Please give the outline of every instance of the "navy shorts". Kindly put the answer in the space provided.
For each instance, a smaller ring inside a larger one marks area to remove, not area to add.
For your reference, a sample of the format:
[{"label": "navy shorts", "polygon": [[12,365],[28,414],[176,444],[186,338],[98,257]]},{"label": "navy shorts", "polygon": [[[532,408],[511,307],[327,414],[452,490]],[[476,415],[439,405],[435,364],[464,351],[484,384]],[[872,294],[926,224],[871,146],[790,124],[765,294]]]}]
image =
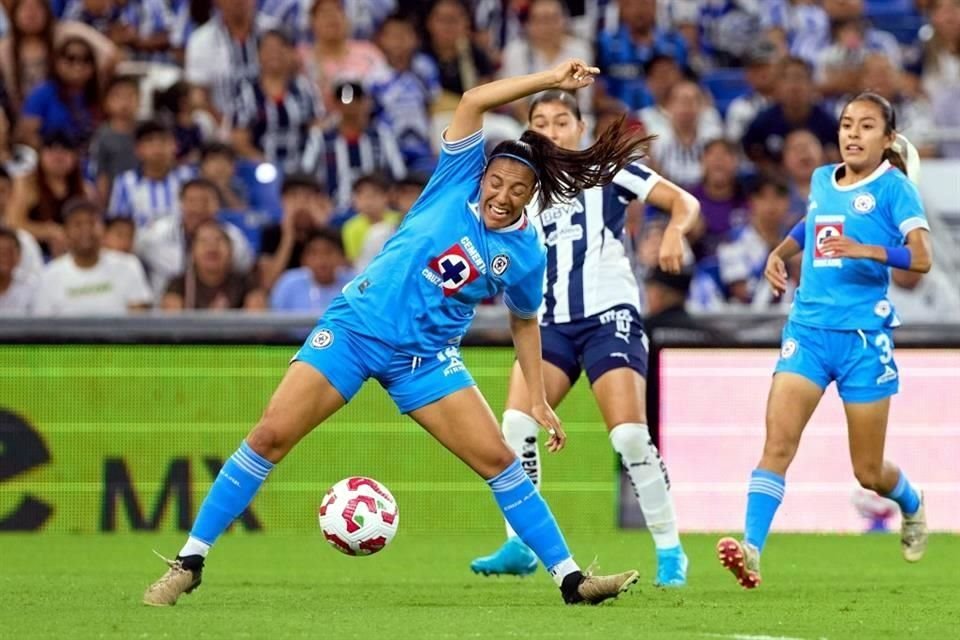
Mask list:
[{"label": "navy shorts", "polygon": [[566,323],[541,326],[543,359],[561,369],[574,385],[583,369],[592,384],[606,372],[619,368],[630,368],[646,379],[648,360],[648,339],[643,329],[642,321],[636,309],[629,306],[619,306],[590,317]]}]

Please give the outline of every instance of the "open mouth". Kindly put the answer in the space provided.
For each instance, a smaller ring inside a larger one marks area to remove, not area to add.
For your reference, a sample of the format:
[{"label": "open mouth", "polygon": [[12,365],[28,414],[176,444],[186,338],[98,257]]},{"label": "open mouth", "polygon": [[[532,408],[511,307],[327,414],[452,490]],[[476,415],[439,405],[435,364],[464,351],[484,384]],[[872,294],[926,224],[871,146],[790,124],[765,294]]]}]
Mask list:
[{"label": "open mouth", "polygon": [[855,144],[847,144],[844,150],[848,153],[852,153],[854,154],[861,153],[865,150],[862,146]]},{"label": "open mouth", "polygon": [[490,202],[487,206],[488,211],[494,219],[504,219],[509,218],[512,214],[510,209],[497,206]]}]

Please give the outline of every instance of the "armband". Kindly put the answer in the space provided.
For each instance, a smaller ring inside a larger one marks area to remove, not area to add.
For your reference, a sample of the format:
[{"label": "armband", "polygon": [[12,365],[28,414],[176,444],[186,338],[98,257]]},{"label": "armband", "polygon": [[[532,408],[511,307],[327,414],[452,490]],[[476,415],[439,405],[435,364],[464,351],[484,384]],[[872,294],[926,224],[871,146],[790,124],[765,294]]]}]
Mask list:
[{"label": "armband", "polygon": [[805,244],[805,224],[804,220],[800,220],[791,230],[787,236],[791,238],[803,249]]},{"label": "armband", "polygon": [[885,247],[886,257],[885,264],[891,267],[905,270],[909,270],[911,264],[912,258],[911,250],[907,247]]}]

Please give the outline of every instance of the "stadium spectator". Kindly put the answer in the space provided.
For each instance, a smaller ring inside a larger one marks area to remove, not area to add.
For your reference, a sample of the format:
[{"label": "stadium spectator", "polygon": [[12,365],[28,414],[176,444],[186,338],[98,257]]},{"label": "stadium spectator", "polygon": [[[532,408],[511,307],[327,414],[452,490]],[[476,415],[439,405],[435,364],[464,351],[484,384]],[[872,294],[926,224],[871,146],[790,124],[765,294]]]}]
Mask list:
[{"label": "stadium spectator", "polygon": [[176,62],[171,47],[171,29],[173,25],[173,14],[166,0],[126,0],[122,2],[117,1],[123,8],[123,29],[120,33],[121,40],[116,43],[125,47],[128,54],[135,59],[152,62],[167,63]]},{"label": "stadium spectator", "polygon": [[320,316],[351,279],[354,275],[345,258],[343,243],[338,232],[328,229],[320,229],[311,233],[305,243],[300,268],[288,270],[281,276],[273,290],[270,299],[270,308],[275,311],[313,313]]},{"label": "stadium spectator", "polygon": [[694,247],[698,257],[713,256],[717,245],[726,238],[731,229],[746,222],[746,201],[737,179],[739,151],[736,144],[724,139],[716,139],[706,144],[703,154],[703,178],[700,184],[692,188],[691,192],[701,203],[702,232]]},{"label": "stadium spectator", "polygon": [[383,69],[386,63],[382,53],[375,45],[367,41],[350,39],[350,27],[341,0],[313,0],[310,10],[310,20],[313,36],[313,45],[301,50],[301,57],[308,76],[313,80],[328,110],[332,109],[336,99],[335,90],[340,83],[347,81],[360,82]]},{"label": "stadium spectator", "polygon": [[121,173],[114,181],[109,202],[108,217],[131,217],[139,230],[155,220],[178,213],[178,195],[183,184],[192,177],[193,171],[190,167],[178,167],[176,161],[176,142],[171,128],[158,120],[147,120],[137,125],[135,132],[135,151],[139,164],[138,168]]},{"label": "stadium spectator", "polygon": [[891,281],[887,296],[901,320],[909,324],[941,321],[956,318],[960,312],[960,295],[955,284],[941,269],[935,266],[929,273],[922,274],[896,269],[891,269]]},{"label": "stadium spectator", "polygon": [[715,67],[741,67],[744,59],[748,54],[751,45],[761,33],[761,27],[758,3],[753,0],[727,0],[723,2],[697,2],[700,8],[695,20],[700,32],[699,46]]},{"label": "stadium spectator", "polygon": [[727,109],[726,116],[726,137],[731,140],[740,140],[759,112],[769,107],[773,103],[776,85],[776,66],[779,56],[776,45],[770,39],[763,39],[753,44],[747,52],[745,58],[745,76],[750,88],[747,93],[733,99]]},{"label": "stadium spectator", "polygon": [[669,179],[683,187],[689,187],[700,182],[703,176],[703,167],[702,160],[704,148],[709,141],[722,136],[722,128],[719,118],[702,118],[705,109],[711,108],[706,102],[702,89],[695,83],[690,81],[683,81],[672,86],[668,94],[665,110],[669,118],[670,128],[658,133],[651,146],[651,157],[658,170]]},{"label": "stadium spectator", "polygon": [[74,21],[82,23],[105,35],[118,46],[125,46],[132,41],[134,35],[128,25],[124,11],[124,6],[115,0],[70,0],[66,3],[61,20]]},{"label": "stadium spectator", "polygon": [[186,43],[184,74],[185,80],[199,90],[199,101],[219,117],[230,112],[238,84],[244,80],[255,80],[259,72],[257,40],[260,33],[276,26],[274,20],[256,12],[255,0],[213,0],[217,9],[207,22],[193,31]]},{"label": "stadium spectator", "polygon": [[[160,296],[173,278],[184,273],[191,243],[197,230],[203,222],[215,221],[221,205],[221,196],[215,184],[203,178],[195,178],[183,184],[180,194],[180,213],[159,218],[136,234],[135,252],[147,266],[154,291]],[[223,223],[222,227],[230,239],[233,270],[241,274],[250,272],[254,262],[253,252],[243,232],[233,224]]]},{"label": "stadium spectator", "polygon": [[38,275],[44,265],[42,250],[34,237],[24,228],[15,228],[11,221],[8,208],[13,194],[13,180],[6,170],[0,165],[0,228],[8,228],[16,235],[19,255],[15,276],[20,275],[25,276]]},{"label": "stadium spectator", "polygon": [[40,152],[36,171],[15,179],[9,205],[8,220],[12,227],[25,229],[37,239],[46,255],[53,257],[59,256],[66,251],[66,241],[62,224],[62,210],[66,202],[75,198],[92,195],[92,189],[85,184],[82,176],[77,141],[66,132],[55,131],[45,137]]},{"label": "stadium spectator", "polygon": [[742,141],[747,156],[765,170],[774,172],[782,159],[783,141],[787,134],[795,129],[804,128],[814,133],[823,145],[829,160],[834,161],[840,159],[837,144],[837,123],[835,118],[817,103],[810,66],[801,59],[790,57],[781,61],[777,73],[776,101],[773,105],[759,113],[747,129]]},{"label": "stadium spectator", "polygon": [[115,252],[101,247],[103,228],[102,214],[98,206],[90,200],[77,199],[69,202],[63,209],[64,229],[69,252],[49,263],[41,274],[31,305],[32,316],[124,315],[129,312],[149,308],[153,300],[142,266],[136,257]]},{"label": "stadium spectator", "polygon": [[55,46],[61,46],[66,38],[80,37],[89,43],[95,50],[101,78],[105,78],[108,71],[115,63],[116,49],[106,36],[83,24],[71,21],[57,21],[48,3],[44,0],[15,0],[10,11],[11,21],[10,33],[0,44],[0,70],[12,104],[19,107],[24,98],[52,75]]},{"label": "stadium spectator", "polygon": [[826,163],[822,145],[813,133],[805,129],[797,129],[788,134],[784,142],[783,167],[787,178],[790,191],[789,222],[794,223],[806,215],[813,171],[818,167]]},{"label": "stadium spectator", "polygon": [[[399,3],[395,0],[342,0],[345,13],[351,29],[351,37],[358,40],[369,40],[373,38],[388,16],[396,10]],[[404,6],[411,4],[407,1],[403,2]]]},{"label": "stadium spectator", "polygon": [[213,182],[219,188],[225,210],[244,211],[250,207],[248,187],[236,174],[236,154],[233,148],[229,145],[217,142],[212,142],[201,148],[198,175]]},{"label": "stadium spectator", "polygon": [[112,218],[106,220],[103,241],[103,246],[108,249],[122,253],[133,254],[134,252],[136,228],[131,218]]},{"label": "stadium spectator", "polygon": [[429,179],[429,174],[418,172],[411,172],[404,178],[396,182],[392,185],[390,198],[390,208],[401,215],[405,215],[411,209],[413,205],[420,196]]},{"label": "stadium spectator", "polygon": [[284,180],[281,193],[282,215],[280,223],[265,227],[262,233],[259,262],[259,269],[263,288],[269,290],[284,271],[300,266],[304,247],[307,239],[313,232],[329,227],[332,208],[330,199],[313,177],[305,174],[288,175]]},{"label": "stadium spectator", "polygon": [[369,174],[358,179],[354,184],[352,202],[355,215],[345,222],[342,229],[344,249],[347,259],[352,263],[361,255],[369,234],[375,231],[377,236],[386,233],[388,238],[395,231],[400,221],[400,214],[389,209],[389,200],[390,182],[380,174]]},{"label": "stadium spectator", "polygon": [[384,124],[371,124],[371,101],[359,83],[346,82],[336,85],[334,114],[339,118],[336,126],[325,130],[312,132],[304,156],[304,170],[317,176],[320,183],[326,186],[337,207],[345,210],[350,205],[353,183],[358,177],[379,171],[388,174],[394,180],[402,178],[407,172],[394,132]]},{"label": "stadium spectator", "polygon": [[381,27],[376,39],[386,58],[386,64],[382,71],[373,75],[370,90],[376,105],[377,119],[380,123],[390,126],[393,130],[408,168],[433,162],[431,118],[430,107],[440,94],[439,73],[433,59],[417,50],[419,44],[414,19],[396,13],[387,18]]},{"label": "stadium spectator", "polygon": [[858,84],[859,71],[868,53],[865,40],[867,28],[866,22],[861,19],[844,19],[831,24],[832,41],[819,52],[816,58],[814,75],[819,93],[828,98],[836,98],[848,92],[854,91]]},{"label": "stadium spectator", "polygon": [[[816,63],[819,54],[830,45],[835,26],[839,23],[865,20],[865,0],[822,0],[821,4],[829,22],[817,29],[806,32],[805,37],[794,42],[791,52],[811,63]],[[864,22],[863,45],[869,52],[879,52],[887,55],[897,68],[902,68],[902,55],[898,41],[892,34],[872,28],[868,23]]]},{"label": "stadium spectator", "polygon": [[[568,10],[561,0],[531,0],[527,6],[523,35],[510,40],[503,49],[502,65],[497,75],[501,77],[512,77],[550,69],[566,59],[575,58],[592,64],[593,52],[589,43],[569,33]],[[576,92],[581,113],[589,116],[592,112],[592,92],[589,87]],[[510,106],[517,121],[526,122],[528,106],[526,101],[518,101]]]},{"label": "stadium spectator", "polygon": [[0,316],[26,316],[35,286],[36,274],[29,273],[24,274],[21,269],[22,255],[20,243],[17,233],[10,229],[0,226]]},{"label": "stadium spectator", "polygon": [[644,291],[646,303],[644,309],[644,331],[652,338],[657,330],[663,328],[697,328],[697,322],[686,309],[686,301],[691,287],[691,276],[689,272],[682,272],[678,274],[670,274],[655,267],[644,280]]},{"label": "stadium spectator", "polygon": [[137,167],[137,157],[135,151],[135,140],[136,120],[140,105],[138,80],[131,76],[117,76],[110,81],[105,91],[102,111],[106,121],[96,130],[91,143],[90,158],[96,177],[97,192],[102,199],[109,199],[113,181],[118,175]]},{"label": "stadium spectator", "polygon": [[185,273],[173,278],[167,287],[162,299],[161,308],[166,311],[180,311],[186,309],[217,310],[240,309],[251,311],[266,309],[266,298],[263,291],[257,286],[256,279],[251,273],[235,273],[232,268],[232,249],[230,237],[221,225],[214,220],[207,220],[196,226],[190,249],[191,259]]},{"label": "stadium spectator", "polygon": [[[926,96],[922,95],[911,96],[905,89],[904,75],[899,69],[895,68],[888,57],[881,53],[870,53],[865,58],[858,71],[854,90],[844,97],[844,103],[860,91],[871,91],[887,99],[894,108],[898,132],[904,133],[916,147],[921,157],[931,157],[937,155],[937,136],[933,108]],[[838,117],[841,107],[837,112]]]},{"label": "stadium spectator", "polygon": [[425,52],[433,58],[438,67],[442,94],[433,108],[437,111],[452,111],[463,92],[480,84],[488,82],[493,76],[495,70],[494,65],[487,53],[471,40],[471,18],[466,5],[460,0],[436,0],[427,14]]},{"label": "stadium spectator", "polygon": [[37,86],[25,99],[19,126],[21,139],[38,146],[40,138],[58,130],[68,130],[83,145],[87,144],[98,124],[100,109],[100,92],[94,51],[87,41],[76,36],[66,39],[56,47],[50,79]]},{"label": "stadium spectator", "polygon": [[931,37],[924,43],[921,64],[917,70],[922,74],[922,89],[932,100],[936,101],[939,93],[950,87],[960,86],[960,0],[933,0],[929,16],[931,30]]},{"label": "stadium spectator", "polygon": [[12,128],[17,116],[13,111],[12,107],[6,99],[0,82],[0,165],[12,176],[17,176],[29,173],[35,170],[38,159],[35,149],[25,144],[17,143]]},{"label": "stadium spectator", "polygon": [[182,164],[196,163],[199,159],[201,149],[205,141],[213,137],[216,124],[208,112],[194,109],[190,85],[180,80],[163,91],[156,93],[154,99],[155,117],[172,123],[173,134],[176,141],[176,157],[178,162]]},{"label": "stadium spectator", "polygon": [[778,179],[762,176],[754,180],[749,192],[749,223],[735,231],[729,241],[720,244],[717,249],[720,278],[728,293],[728,301],[735,304],[750,305],[755,309],[768,307],[790,299],[790,294],[777,298],[763,275],[769,253],[779,244],[788,231],[789,191],[786,183]]},{"label": "stadium spectator", "polygon": [[[653,100],[652,104],[640,110],[639,117],[647,131],[652,135],[668,135],[672,126],[672,119],[667,107],[667,103],[672,88],[684,80],[684,71],[674,59],[664,56],[655,56],[645,66],[647,88]],[[700,109],[696,124],[698,131],[715,132],[717,136],[722,134],[722,121],[718,112],[713,106],[705,102]]]},{"label": "stadium spectator", "polygon": [[[802,55],[800,45],[818,37],[829,29],[829,18],[819,3],[808,0],[765,0],[761,5],[761,24],[765,37],[770,39],[777,47],[780,55]],[[807,60],[812,64],[815,60]]]},{"label": "stadium spectator", "polygon": [[677,33],[659,28],[656,22],[656,0],[619,0],[620,28],[614,33],[601,33],[597,41],[597,63],[605,75],[596,86],[598,107],[607,97],[623,102],[632,110],[638,110],[652,103],[652,99],[646,88],[644,80],[644,65],[657,55],[674,58],[681,66],[687,64],[687,48],[682,37]]},{"label": "stadium spectator", "polygon": [[310,128],[319,124],[323,109],[311,81],[297,71],[293,42],[285,32],[271,29],[261,36],[259,44],[260,73],[256,79],[242,81],[230,119],[233,146],[241,157],[256,162],[267,161],[285,172],[299,171]]}]

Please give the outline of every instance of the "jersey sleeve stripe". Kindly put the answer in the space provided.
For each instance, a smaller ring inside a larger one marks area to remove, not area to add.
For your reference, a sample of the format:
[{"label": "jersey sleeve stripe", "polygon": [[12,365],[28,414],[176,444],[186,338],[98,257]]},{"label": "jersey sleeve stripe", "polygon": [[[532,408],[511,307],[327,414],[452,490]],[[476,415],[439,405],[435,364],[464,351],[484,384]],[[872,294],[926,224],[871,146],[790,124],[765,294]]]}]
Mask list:
[{"label": "jersey sleeve stripe", "polygon": [[928,222],[923,218],[918,216],[914,216],[904,220],[899,227],[901,234],[905,237],[912,231],[918,229],[924,229],[929,231],[929,227]]},{"label": "jersey sleeve stripe", "polygon": [[505,293],[503,299],[505,304],[512,313],[518,317],[524,319],[532,319],[538,317],[538,309],[531,311],[522,310],[512,302],[508,294]]},{"label": "jersey sleeve stripe", "polygon": [[446,129],[441,136],[442,148],[446,153],[453,155],[461,153],[483,142],[483,131],[481,129],[466,137],[455,141],[446,141]]}]

